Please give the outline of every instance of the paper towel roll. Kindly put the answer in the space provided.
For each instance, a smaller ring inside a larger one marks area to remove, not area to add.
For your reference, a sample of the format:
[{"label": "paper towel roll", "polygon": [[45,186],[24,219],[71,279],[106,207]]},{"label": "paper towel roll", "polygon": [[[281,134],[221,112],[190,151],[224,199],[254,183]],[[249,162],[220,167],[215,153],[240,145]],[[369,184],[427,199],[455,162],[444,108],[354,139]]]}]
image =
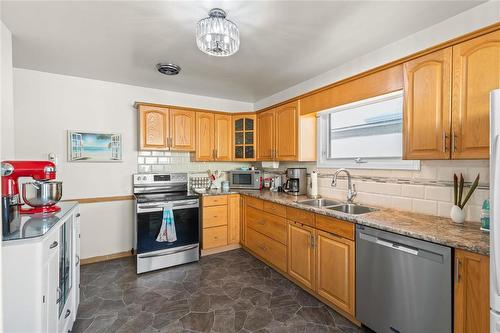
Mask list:
[{"label": "paper towel roll", "polygon": [[313,170],[311,173],[311,185],[310,196],[314,197],[318,196],[318,175],[317,170]]}]

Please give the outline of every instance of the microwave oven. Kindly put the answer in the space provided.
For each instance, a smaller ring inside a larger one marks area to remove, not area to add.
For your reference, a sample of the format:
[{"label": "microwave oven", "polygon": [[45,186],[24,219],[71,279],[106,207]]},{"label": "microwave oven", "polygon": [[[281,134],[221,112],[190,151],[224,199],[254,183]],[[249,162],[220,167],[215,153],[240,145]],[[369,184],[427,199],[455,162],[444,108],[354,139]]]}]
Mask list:
[{"label": "microwave oven", "polygon": [[261,189],[262,185],[262,172],[259,170],[234,170],[229,172],[229,183],[230,188],[239,189],[253,189],[257,190]]}]

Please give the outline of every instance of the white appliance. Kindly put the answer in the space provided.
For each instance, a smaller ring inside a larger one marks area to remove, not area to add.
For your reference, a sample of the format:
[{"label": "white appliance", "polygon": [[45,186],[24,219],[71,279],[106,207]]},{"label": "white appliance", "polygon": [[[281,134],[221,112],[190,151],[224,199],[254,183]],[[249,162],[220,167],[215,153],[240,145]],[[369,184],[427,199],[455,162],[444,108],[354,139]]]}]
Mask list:
[{"label": "white appliance", "polygon": [[500,219],[500,89],[492,91],[490,97],[490,220],[490,294],[490,331],[496,333],[500,332],[500,238],[500,229],[497,224]]}]

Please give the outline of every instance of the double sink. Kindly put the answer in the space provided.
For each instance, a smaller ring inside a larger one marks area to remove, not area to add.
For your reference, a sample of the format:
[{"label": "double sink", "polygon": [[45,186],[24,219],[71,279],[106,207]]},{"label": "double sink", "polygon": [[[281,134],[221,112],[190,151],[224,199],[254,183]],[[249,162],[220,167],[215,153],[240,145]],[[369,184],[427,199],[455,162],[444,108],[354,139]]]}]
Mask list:
[{"label": "double sink", "polygon": [[325,199],[321,198],[322,199],[312,199],[297,201],[298,204],[314,207],[327,209],[349,214],[358,215],[376,211],[377,209],[366,206],[354,204],[345,203],[338,201],[329,199]]}]

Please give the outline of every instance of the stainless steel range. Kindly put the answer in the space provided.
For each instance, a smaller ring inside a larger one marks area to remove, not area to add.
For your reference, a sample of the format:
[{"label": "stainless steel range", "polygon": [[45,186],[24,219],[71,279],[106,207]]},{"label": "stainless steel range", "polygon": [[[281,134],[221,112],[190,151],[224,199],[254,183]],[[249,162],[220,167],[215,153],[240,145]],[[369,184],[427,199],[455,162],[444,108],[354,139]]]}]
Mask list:
[{"label": "stainless steel range", "polygon": [[[136,216],[135,221],[135,246],[137,253],[137,274],[199,260],[199,237],[200,233],[199,198],[197,194],[188,193],[188,180],[187,173],[167,173],[165,174],[134,174],[133,178]],[[163,212],[165,207],[172,207],[173,215],[177,238],[175,242],[158,242],[157,238],[163,221]]]}]

